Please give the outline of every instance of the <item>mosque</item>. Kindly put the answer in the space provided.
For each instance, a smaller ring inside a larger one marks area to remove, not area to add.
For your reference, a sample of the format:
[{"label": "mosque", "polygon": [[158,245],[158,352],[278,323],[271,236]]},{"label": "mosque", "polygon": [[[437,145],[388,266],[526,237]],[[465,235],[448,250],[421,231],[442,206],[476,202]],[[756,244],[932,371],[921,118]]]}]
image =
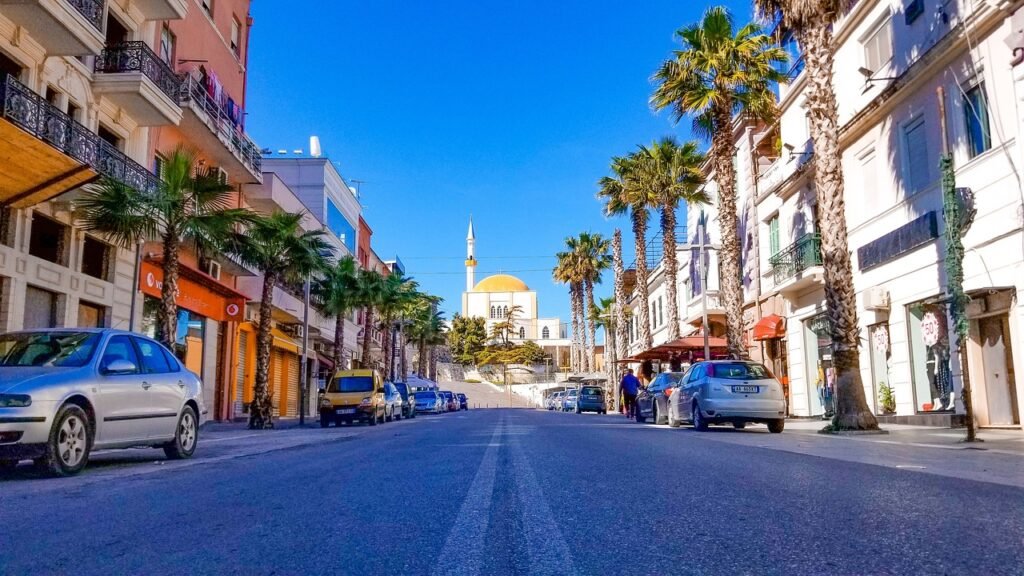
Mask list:
[{"label": "mosque", "polygon": [[520,279],[508,274],[497,274],[489,276],[477,282],[476,278],[475,229],[471,218],[467,235],[466,280],[466,290],[462,295],[462,315],[466,317],[481,317],[485,319],[489,333],[494,324],[504,320],[509,310],[518,305],[522,310],[515,315],[516,329],[513,333],[512,343],[534,342],[545,350],[551,358],[561,360],[568,357],[570,343],[568,326],[562,324],[559,318],[538,318],[537,293]]}]

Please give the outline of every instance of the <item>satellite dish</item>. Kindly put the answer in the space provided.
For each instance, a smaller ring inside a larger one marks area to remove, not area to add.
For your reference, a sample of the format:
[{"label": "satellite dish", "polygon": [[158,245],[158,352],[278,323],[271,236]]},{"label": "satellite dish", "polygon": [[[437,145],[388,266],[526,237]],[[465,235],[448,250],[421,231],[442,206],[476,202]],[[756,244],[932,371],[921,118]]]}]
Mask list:
[{"label": "satellite dish", "polygon": [[310,137],[310,155],[315,158],[318,158],[322,156],[322,151],[319,138],[315,135]]}]

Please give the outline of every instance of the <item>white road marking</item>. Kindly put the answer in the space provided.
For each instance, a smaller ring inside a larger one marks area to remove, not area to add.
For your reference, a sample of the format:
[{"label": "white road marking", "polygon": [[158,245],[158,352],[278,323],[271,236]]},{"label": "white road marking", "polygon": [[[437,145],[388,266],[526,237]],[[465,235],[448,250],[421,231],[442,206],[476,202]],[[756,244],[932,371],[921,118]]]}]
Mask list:
[{"label": "white road marking", "polygon": [[489,524],[497,466],[498,449],[504,422],[503,418],[496,425],[487,449],[453,526],[450,531],[435,564],[432,574],[436,576],[446,575],[475,576],[479,574],[482,563],[482,554],[485,548],[484,538]]}]

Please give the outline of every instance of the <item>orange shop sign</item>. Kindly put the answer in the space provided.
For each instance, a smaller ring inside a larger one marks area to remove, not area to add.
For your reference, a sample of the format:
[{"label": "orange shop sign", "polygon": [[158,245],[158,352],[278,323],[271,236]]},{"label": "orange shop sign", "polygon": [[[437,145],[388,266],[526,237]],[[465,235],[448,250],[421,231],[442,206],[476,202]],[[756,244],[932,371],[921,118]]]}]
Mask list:
[{"label": "orange shop sign", "polygon": [[[221,284],[211,277],[207,277],[200,272],[184,266],[179,266],[178,291],[176,302],[178,306],[208,318],[218,321],[242,321],[246,299],[243,295]],[[140,288],[143,293],[157,298],[161,296],[163,273],[161,266],[149,261],[143,261],[140,273]]]}]

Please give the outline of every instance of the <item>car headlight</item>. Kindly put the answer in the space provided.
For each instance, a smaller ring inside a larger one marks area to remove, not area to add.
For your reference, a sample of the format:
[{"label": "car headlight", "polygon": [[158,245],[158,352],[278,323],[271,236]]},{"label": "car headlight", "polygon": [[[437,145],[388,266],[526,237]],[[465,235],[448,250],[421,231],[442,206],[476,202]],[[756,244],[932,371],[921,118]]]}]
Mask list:
[{"label": "car headlight", "polygon": [[320,405],[325,407],[329,407],[332,405],[330,400],[326,397],[322,397],[320,401]]},{"label": "car headlight", "polygon": [[27,407],[31,405],[32,401],[30,395],[0,394],[0,407],[5,408]]},{"label": "car headlight", "polygon": [[362,399],[361,404],[362,406],[366,406],[371,404],[372,398],[370,397],[366,397]]}]

